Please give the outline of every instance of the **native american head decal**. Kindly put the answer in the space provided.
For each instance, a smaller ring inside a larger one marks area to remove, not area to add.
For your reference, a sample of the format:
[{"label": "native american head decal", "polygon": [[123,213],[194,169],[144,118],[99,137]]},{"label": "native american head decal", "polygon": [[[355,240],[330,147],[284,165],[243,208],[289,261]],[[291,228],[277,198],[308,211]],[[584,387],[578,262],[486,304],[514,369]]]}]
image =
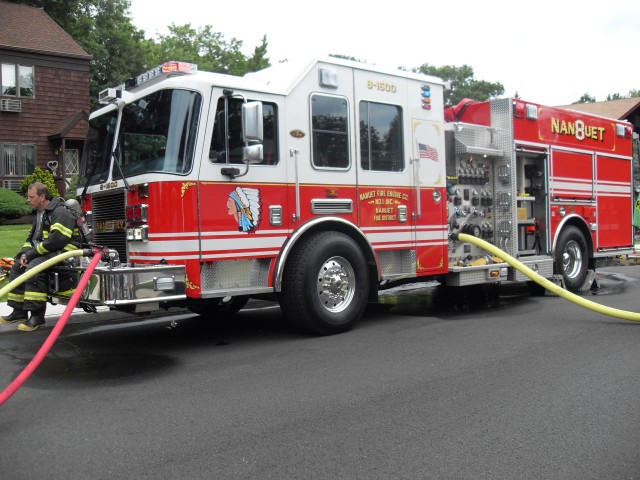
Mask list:
[{"label": "native american head decal", "polygon": [[238,187],[230,193],[227,202],[228,214],[234,217],[238,224],[238,231],[250,232],[258,227],[260,221],[261,207],[260,193],[258,189]]}]

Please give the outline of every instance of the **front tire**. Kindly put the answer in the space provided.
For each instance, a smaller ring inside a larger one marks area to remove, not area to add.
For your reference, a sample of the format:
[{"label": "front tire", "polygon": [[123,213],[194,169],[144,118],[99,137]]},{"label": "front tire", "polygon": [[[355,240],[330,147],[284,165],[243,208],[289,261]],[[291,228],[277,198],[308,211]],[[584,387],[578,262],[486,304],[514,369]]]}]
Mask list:
[{"label": "front tire", "polygon": [[317,335],[330,335],[344,332],[350,329],[361,316],[367,304],[369,275],[365,257],[356,242],[346,235],[338,232],[321,232],[304,239],[291,253],[284,270],[280,304],[287,320],[294,328]]},{"label": "front tire", "polygon": [[577,227],[571,226],[564,228],[559,237],[555,254],[554,264],[557,273],[562,275],[565,285],[568,290],[579,290],[586,280],[588,263],[587,243],[581,231]]}]

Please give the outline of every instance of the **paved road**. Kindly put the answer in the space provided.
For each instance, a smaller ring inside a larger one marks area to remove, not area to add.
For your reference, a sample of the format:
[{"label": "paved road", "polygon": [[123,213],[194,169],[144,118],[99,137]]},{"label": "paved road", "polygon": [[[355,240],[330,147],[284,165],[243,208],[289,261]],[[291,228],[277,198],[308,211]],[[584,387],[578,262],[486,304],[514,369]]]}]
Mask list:
[{"label": "paved road", "polygon": [[[560,298],[523,296],[521,289],[502,289],[500,297],[469,295],[447,298],[426,287],[423,291],[408,290],[385,305],[371,307],[353,332],[331,337],[306,337],[287,328],[277,306],[257,302],[230,322],[212,322],[180,311],[144,322],[116,319],[109,323],[83,316],[70,324],[34,376],[0,410],[0,474],[3,479],[267,479],[630,479],[640,477],[640,324],[609,318],[573,305]],[[635,267],[613,267],[599,273],[600,293],[588,298],[623,309],[639,310],[640,274]],[[45,339],[47,330],[28,334],[13,331],[0,334],[0,389],[9,384]]]}]

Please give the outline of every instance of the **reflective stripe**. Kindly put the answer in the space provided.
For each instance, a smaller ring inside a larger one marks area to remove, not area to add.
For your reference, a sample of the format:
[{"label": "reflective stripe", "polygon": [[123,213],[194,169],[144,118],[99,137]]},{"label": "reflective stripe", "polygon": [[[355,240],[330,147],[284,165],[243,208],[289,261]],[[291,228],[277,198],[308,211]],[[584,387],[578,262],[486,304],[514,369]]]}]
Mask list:
[{"label": "reflective stripe", "polygon": [[64,248],[63,250],[66,251],[70,251],[79,250],[80,248],[72,244],[67,244]]},{"label": "reflective stripe", "polygon": [[9,294],[8,292],[7,299],[9,301],[13,301],[21,303],[25,302],[24,301],[24,295],[22,294],[15,294],[10,292]]},{"label": "reflective stripe", "polygon": [[68,290],[64,291],[60,291],[54,292],[54,294],[59,295],[68,296],[72,295],[75,291],[76,289],[75,288]]},{"label": "reflective stripe", "polygon": [[71,238],[72,234],[72,230],[59,223],[54,223],[51,227],[49,231],[52,232],[55,230],[59,231],[61,234],[69,238]]},{"label": "reflective stripe", "polygon": [[23,250],[25,248],[32,248],[32,244],[28,242],[25,242],[22,246]]},{"label": "reflective stripe", "polygon": [[43,246],[43,243],[41,243],[37,245],[36,250],[40,255],[43,255],[50,252]]},{"label": "reflective stripe", "polygon": [[24,300],[27,301],[42,301],[46,302],[47,301],[47,297],[46,293],[42,292],[26,291],[24,295]]}]

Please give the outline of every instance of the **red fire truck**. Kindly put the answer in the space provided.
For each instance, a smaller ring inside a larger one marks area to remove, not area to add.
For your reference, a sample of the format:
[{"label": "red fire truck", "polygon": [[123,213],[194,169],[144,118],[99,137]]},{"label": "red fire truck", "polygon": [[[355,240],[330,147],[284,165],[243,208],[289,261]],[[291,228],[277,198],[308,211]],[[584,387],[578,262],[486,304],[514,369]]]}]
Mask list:
[{"label": "red fire truck", "polygon": [[383,285],[428,279],[458,287],[496,282],[529,280],[506,263],[473,245],[453,240],[449,234],[463,232],[485,239],[548,278],[561,278],[570,289],[580,289],[589,271],[619,255],[632,252],[632,167],[631,126],[626,123],[509,98],[480,102],[467,101],[445,110],[443,99],[444,82],[437,78],[330,58],[300,64],[287,62],[240,77],[198,71],[195,65],[171,61],[99,96],[105,106],[91,115],[77,192],[92,232],[91,242],[111,248],[111,258],[96,270],[81,302],[87,307],[98,304],[139,313],[179,304],[210,317],[239,310],[250,296],[276,295],[287,319],[298,328],[320,335],[349,330]]}]

